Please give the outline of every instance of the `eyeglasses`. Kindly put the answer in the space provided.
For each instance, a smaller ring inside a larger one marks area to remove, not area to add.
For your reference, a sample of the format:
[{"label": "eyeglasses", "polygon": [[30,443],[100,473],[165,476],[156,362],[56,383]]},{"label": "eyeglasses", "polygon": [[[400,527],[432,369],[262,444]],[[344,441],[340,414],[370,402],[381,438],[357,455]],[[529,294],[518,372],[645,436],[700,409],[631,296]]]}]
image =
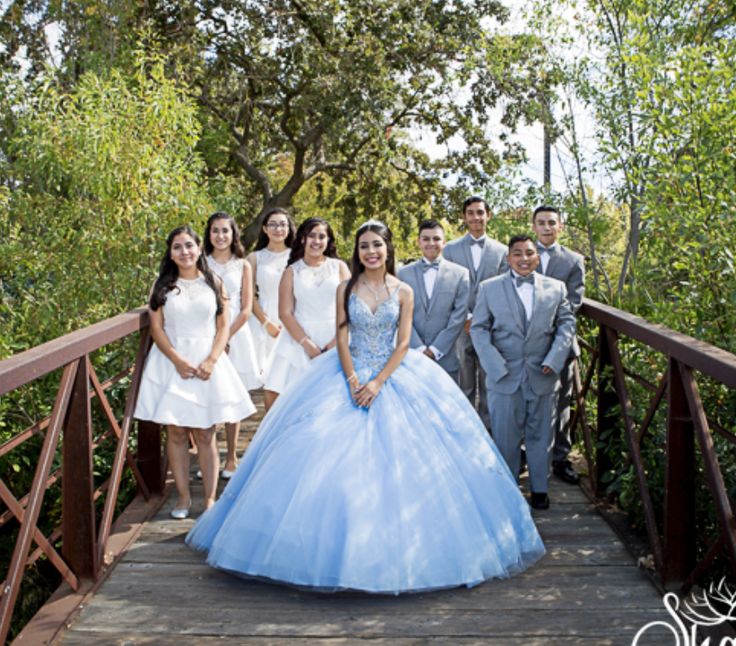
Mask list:
[{"label": "eyeglasses", "polygon": [[285,221],[281,221],[283,222],[268,222],[266,226],[267,228],[271,229],[288,228],[289,224]]}]

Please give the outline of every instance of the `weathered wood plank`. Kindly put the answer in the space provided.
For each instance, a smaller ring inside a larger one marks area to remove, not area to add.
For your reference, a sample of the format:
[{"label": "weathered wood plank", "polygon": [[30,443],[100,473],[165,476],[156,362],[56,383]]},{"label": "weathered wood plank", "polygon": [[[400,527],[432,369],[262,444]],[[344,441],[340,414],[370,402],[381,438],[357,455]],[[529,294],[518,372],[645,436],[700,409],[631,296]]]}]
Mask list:
[{"label": "weathered wood plank", "polygon": [[[206,646],[211,644],[224,645],[232,644],[258,646],[289,646],[295,644],[299,646],[335,646],[345,644],[363,644],[367,646],[442,646],[447,645],[470,646],[565,646],[591,645],[591,641],[583,637],[557,637],[552,641],[547,637],[532,637],[526,636],[519,638],[509,636],[497,637],[488,635],[481,638],[456,636],[451,639],[438,637],[406,638],[364,638],[346,637],[324,638],[299,638],[291,637],[284,639],[271,637],[243,636],[230,637],[195,635],[151,635],[139,632],[130,632],[116,637],[115,643],[145,646],[152,644],[163,646]],[[85,633],[67,633],[59,643],[65,646],[81,646],[93,643],[110,643],[110,634],[102,632],[87,632]],[[596,646],[612,646],[616,644],[628,644],[631,639],[597,638],[595,642]],[[642,641],[642,645],[661,646],[662,642]]]},{"label": "weathered wood plank", "polygon": [[[615,535],[581,490],[554,479],[550,482],[551,509],[533,514],[549,553],[536,565],[513,579],[491,581],[471,589],[457,589],[396,597],[355,593],[320,594],[260,581],[243,579],[208,567],[202,554],[191,551],[183,541],[201,511],[201,483],[193,478],[194,517],[182,522],[169,519],[170,500],[144,528],[137,541],[70,628],[57,641],[68,646],[103,643],[128,644],[275,644],[326,645],[356,643],[398,646],[457,644],[463,646],[474,644],[494,646],[600,644],[629,644],[639,628],[656,619],[668,620],[660,598]],[[244,424],[240,445],[248,444],[261,416]],[[661,644],[671,640],[671,633],[660,631],[640,643]]]},{"label": "weathered wood plank", "polygon": [[[430,613],[368,611],[348,612],[340,608],[325,608],[313,613],[275,608],[253,609],[243,606],[239,614],[200,599],[199,606],[187,608],[183,614],[180,607],[164,608],[153,606],[139,606],[133,613],[125,600],[102,605],[94,604],[87,608],[87,619],[76,624],[73,630],[80,632],[89,629],[97,633],[113,634],[138,630],[144,625],[149,634],[172,634],[240,636],[305,637],[319,638],[330,637],[443,637],[447,638],[466,637],[545,637],[553,642],[558,637],[612,638],[628,636],[629,640],[641,627],[661,615],[651,610],[635,609],[626,611],[602,609],[591,612],[548,610],[531,610],[523,607],[499,612],[494,609],[449,611],[437,610]],[[394,605],[401,605],[399,597]]]}]

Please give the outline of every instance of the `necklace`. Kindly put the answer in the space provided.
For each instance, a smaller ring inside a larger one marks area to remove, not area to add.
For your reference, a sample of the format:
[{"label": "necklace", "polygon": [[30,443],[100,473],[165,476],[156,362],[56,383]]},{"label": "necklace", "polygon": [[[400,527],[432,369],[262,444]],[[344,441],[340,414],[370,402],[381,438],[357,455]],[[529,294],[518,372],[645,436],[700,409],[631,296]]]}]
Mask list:
[{"label": "necklace", "polygon": [[382,285],[377,289],[375,289],[368,284],[368,283],[364,278],[361,282],[369,291],[373,296],[375,302],[378,302],[380,294],[382,288],[387,291],[387,285],[386,287],[385,276]]}]

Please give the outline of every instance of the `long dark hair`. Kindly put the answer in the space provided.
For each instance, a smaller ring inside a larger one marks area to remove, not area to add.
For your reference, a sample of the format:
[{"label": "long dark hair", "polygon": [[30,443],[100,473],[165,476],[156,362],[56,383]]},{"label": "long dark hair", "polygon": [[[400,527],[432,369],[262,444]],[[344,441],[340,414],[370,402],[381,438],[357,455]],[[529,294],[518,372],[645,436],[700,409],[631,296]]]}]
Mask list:
[{"label": "long dark hair", "polygon": [[365,272],[365,266],[360,262],[359,255],[359,241],[361,236],[367,232],[373,232],[380,236],[383,240],[387,247],[386,268],[387,273],[391,275],[395,275],[395,257],[391,230],[382,222],[375,220],[369,220],[359,227],[356,232],[353,253],[351,259],[351,276],[347,283],[344,294],[344,304],[345,320],[342,325],[348,325],[350,321],[349,308],[349,297],[353,288],[357,282],[361,273]]},{"label": "long dark hair", "polygon": [[264,229],[273,215],[278,214],[286,216],[288,223],[289,232],[285,240],[286,247],[291,247],[294,241],[296,233],[296,225],[291,215],[284,209],[280,207],[276,207],[267,211],[264,215],[262,219],[258,237],[255,246],[255,251],[260,250],[268,246],[269,242],[269,238]]},{"label": "long dark hair", "polygon": [[240,233],[236,222],[228,213],[221,211],[217,211],[210,216],[207,221],[204,233],[204,250],[206,255],[211,255],[214,250],[214,246],[211,241],[211,229],[214,222],[220,219],[227,220],[230,226],[232,234],[232,239],[230,247],[232,254],[238,258],[244,258],[244,249],[240,239]]},{"label": "long dark hair", "polygon": [[287,266],[296,262],[304,256],[306,242],[306,238],[313,229],[320,225],[324,226],[328,237],[328,242],[324,253],[325,257],[336,258],[337,254],[334,232],[327,221],[318,217],[310,217],[300,224],[296,233],[287,264]]},{"label": "long dark hair", "polygon": [[[159,275],[154,285],[149,301],[149,305],[154,311],[165,304],[168,292],[178,288],[176,282],[179,277],[178,267],[171,258],[170,252],[174,238],[183,233],[189,235],[200,246],[200,239],[194,230],[188,225],[182,225],[171,231],[166,240],[166,251],[160,263]],[[213,274],[206,263],[204,254],[200,254],[196,264],[198,271],[202,273],[207,285],[211,287],[215,294],[217,307],[216,314],[221,314],[223,310],[223,302],[220,291]]]}]

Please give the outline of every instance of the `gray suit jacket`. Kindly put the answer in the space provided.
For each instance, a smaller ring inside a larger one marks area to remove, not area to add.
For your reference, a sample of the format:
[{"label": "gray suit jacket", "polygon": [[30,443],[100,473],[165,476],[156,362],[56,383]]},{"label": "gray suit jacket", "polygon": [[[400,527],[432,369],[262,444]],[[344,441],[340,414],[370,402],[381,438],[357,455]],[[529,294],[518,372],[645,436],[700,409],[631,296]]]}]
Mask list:
[{"label": "gray suit jacket", "polygon": [[468,270],[445,259],[441,259],[431,299],[427,298],[421,259],[400,269],[398,273],[399,278],[410,285],[414,292],[414,304],[412,334],[410,344],[413,349],[422,346],[433,346],[443,355],[438,362],[447,372],[456,372],[459,368],[458,356],[454,351],[454,346],[467,317],[470,286]]},{"label": "gray suit jacket", "polygon": [[[584,294],[584,282],[585,274],[584,259],[582,255],[558,244],[556,252],[550,255],[546,271],[542,272],[542,263],[538,264],[537,271],[553,278],[560,280],[565,283],[567,290],[567,297],[575,315],[580,308]],[[575,337],[572,346],[572,354],[580,357],[580,348]]]},{"label": "gray suit jacket", "polygon": [[473,263],[471,251],[471,235],[466,235],[450,242],[444,248],[443,255],[446,259],[460,265],[468,270],[470,277],[470,290],[469,307],[472,312],[475,305],[478,288],[481,282],[487,279],[498,275],[506,269],[506,263],[507,247],[499,242],[486,236],[486,241],[482,252],[479,266],[477,272],[473,267]]},{"label": "gray suit jacket", "polygon": [[[525,333],[511,271],[484,282],[480,286],[470,332],[473,344],[486,375],[486,385],[489,390],[503,394],[512,394],[519,388],[525,376],[534,394],[543,396],[559,389],[559,377],[568,356],[575,331],[575,318],[566,295],[565,285],[560,281],[534,273],[534,299],[532,316]],[[543,364],[549,366],[555,372],[546,376],[542,371]]]}]

